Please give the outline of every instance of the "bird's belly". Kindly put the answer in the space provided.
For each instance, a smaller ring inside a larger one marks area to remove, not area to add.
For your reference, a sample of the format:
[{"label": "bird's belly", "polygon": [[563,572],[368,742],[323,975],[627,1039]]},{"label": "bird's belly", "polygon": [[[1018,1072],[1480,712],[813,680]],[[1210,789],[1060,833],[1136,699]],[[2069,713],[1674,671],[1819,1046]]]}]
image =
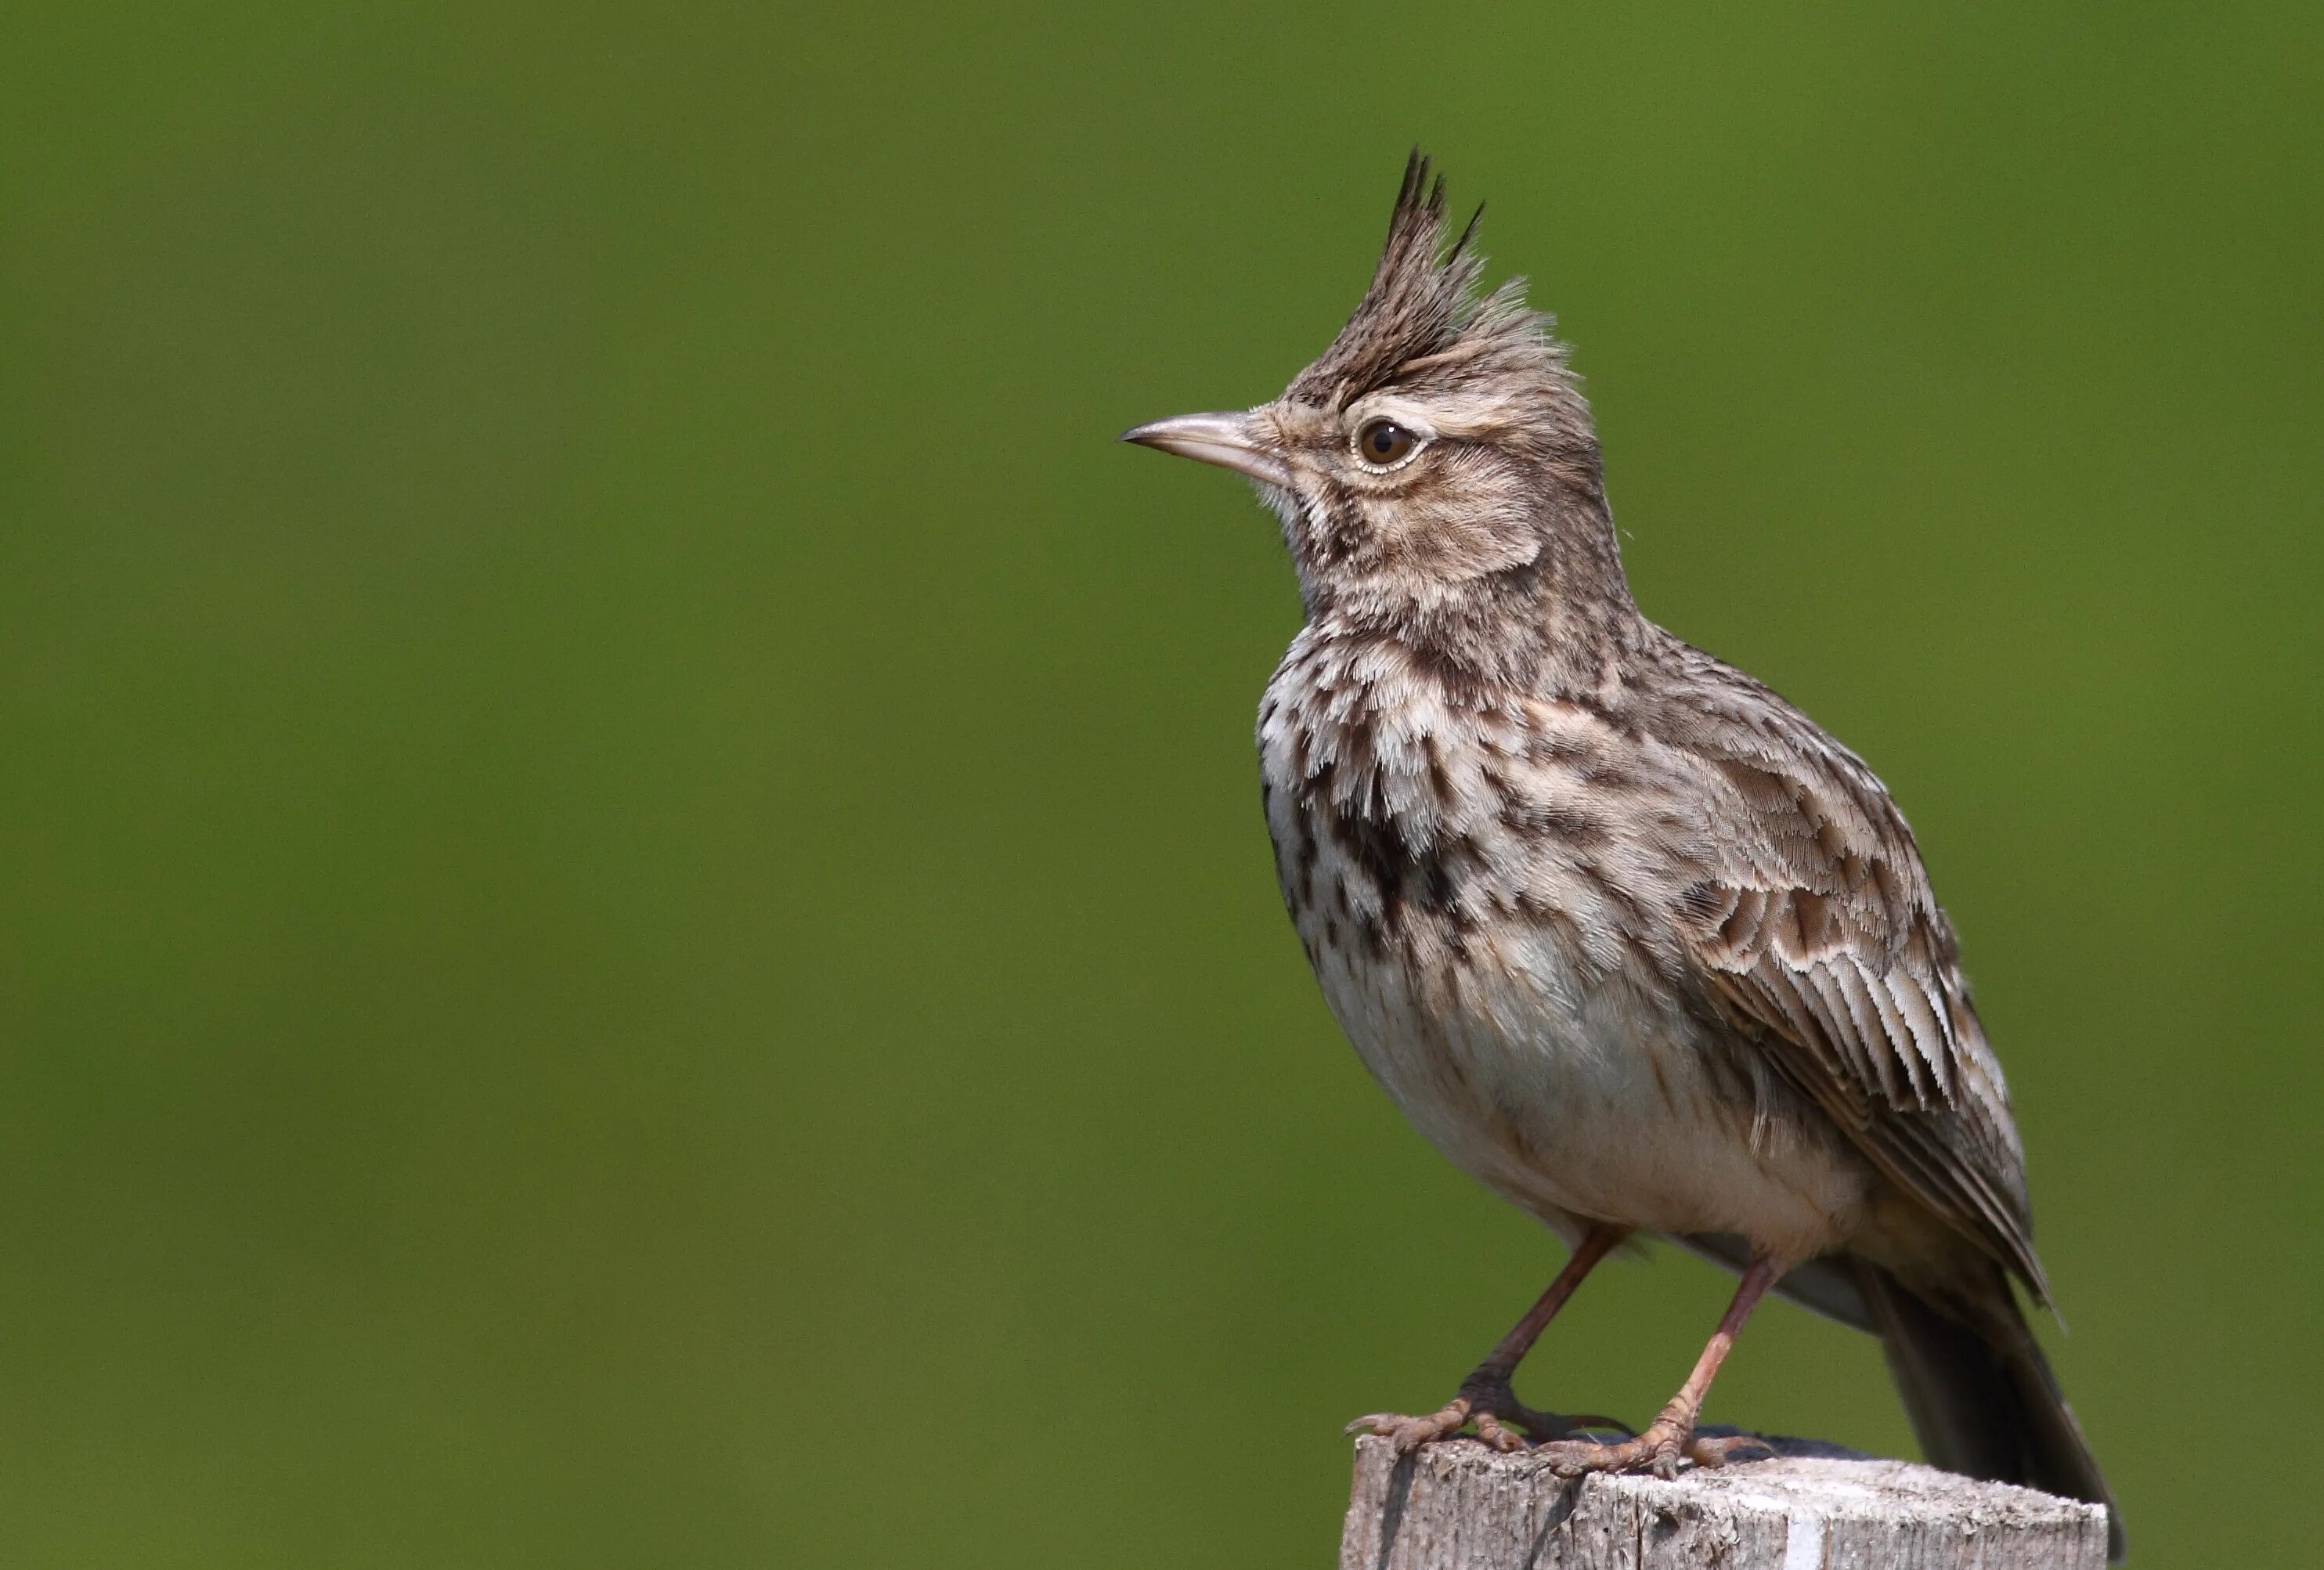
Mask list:
[{"label": "bird's belly", "polygon": [[1537,933],[1476,942],[1463,959],[1447,966],[1440,957],[1424,972],[1397,956],[1315,951],[1317,973],[1331,1008],[1367,1067],[1412,1123],[1455,1165],[1563,1231],[1578,1220],[1670,1233],[1726,1232],[1796,1258],[1831,1248],[1856,1229],[1870,1178],[1863,1162],[1821,1123],[1770,1111],[1730,1069],[1721,1072],[1705,1027],[1635,978],[1581,975]]}]

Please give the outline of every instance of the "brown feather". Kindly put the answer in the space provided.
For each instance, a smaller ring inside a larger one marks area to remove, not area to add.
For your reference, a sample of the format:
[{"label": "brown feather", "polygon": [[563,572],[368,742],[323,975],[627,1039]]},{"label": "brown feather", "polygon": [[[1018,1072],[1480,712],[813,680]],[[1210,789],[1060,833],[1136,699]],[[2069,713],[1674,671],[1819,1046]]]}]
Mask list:
[{"label": "brown feather", "polygon": [[[1448,245],[1443,184],[1416,153],[1406,168],[1377,270],[1348,326],[1277,400],[1235,420],[1296,569],[1306,621],[1269,684],[1259,727],[1265,805],[1286,900],[1333,1013],[1386,1091],[1446,1156],[1565,1235],[1662,1233],[1730,1262],[1789,1264],[1791,1291],[1853,1324],[1883,1323],[1918,1421],[1947,1379],[1982,1424],[1932,1417],[1925,1428],[1966,1464],[2000,1465],[1989,1445],[2018,1445],[2020,1471],[2096,1500],[2105,1492],[2017,1316],[2007,1272],[2046,1301],[2006,1084],[1971,1003],[1956,943],[1904,819],[1868,766],[1767,688],[1653,624],[1636,607],[1621,566],[1593,423],[1563,349],[1514,282],[1483,294],[1473,226]],[[1358,438],[1390,425],[1394,462],[1372,462]],[[1862,1288],[1851,1261],[1890,1274]]]}]

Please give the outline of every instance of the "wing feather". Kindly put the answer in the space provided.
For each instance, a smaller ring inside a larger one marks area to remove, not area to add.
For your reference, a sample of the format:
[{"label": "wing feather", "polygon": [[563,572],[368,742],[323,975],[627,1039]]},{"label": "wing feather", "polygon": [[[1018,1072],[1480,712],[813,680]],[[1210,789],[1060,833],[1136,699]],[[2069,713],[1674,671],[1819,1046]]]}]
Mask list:
[{"label": "wing feather", "polygon": [[2022,1156],[2001,1074],[1970,1003],[1950,927],[1937,904],[1909,828],[1870,770],[1790,706],[1741,673],[1685,649],[1692,700],[1665,717],[1660,738],[1693,760],[1712,808],[1694,858],[1695,882],[1673,906],[1711,991],[1785,1079],[1830,1116],[1891,1180],[2048,1297],[2032,1242]]}]

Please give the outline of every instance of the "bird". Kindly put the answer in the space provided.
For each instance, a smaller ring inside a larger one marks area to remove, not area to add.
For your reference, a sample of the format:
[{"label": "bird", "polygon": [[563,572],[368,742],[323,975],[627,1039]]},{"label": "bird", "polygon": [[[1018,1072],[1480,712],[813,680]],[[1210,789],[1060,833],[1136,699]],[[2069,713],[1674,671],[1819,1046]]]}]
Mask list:
[{"label": "bird", "polygon": [[[1552,318],[1529,307],[1523,278],[1484,289],[1478,214],[1452,233],[1443,178],[1414,150],[1369,287],[1338,337],[1269,402],[1139,424],[1120,439],[1240,472],[1276,515],[1297,579],[1304,622],[1266,688],[1257,725],[1264,811],[1283,899],[1331,1013],[1385,1094],[1443,1157],[1558,1235],[1571,1253],[1549,1288],[1436,1412],[1357,1418],[1403,1453],[1460,1435],[1539,1456],[1562,1475],[1748,1461],[1755,1440],[1696,1433],[1704,1395],[1756,1305],[1771,1290],[1877,1337],[1925,1457],[1937,1467],[2107,1505],[2112,1559],[2124,1541],[2107,1482],[2025,1316],[2052,1298],[2034,1244],[2023,1149],[2002,1070],[1973,1007],[1956,938],[1904,817],[1868,764],[1766,685],[1650,622],[1635,603],[1619,555],[1593,417]],[[1734,1297],[1678,1390],[1646,1429],[1525,1407],[1511,1387],[1517,1363],[1599,1261],[1660,1237],[1739,1273]]]}]

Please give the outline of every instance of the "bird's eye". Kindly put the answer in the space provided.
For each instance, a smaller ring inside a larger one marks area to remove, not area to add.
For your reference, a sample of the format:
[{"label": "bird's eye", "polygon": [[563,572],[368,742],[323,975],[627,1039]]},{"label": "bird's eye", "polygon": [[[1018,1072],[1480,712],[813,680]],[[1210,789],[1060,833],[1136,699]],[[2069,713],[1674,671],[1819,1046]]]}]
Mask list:
[{"label": "bird's eye", "polygon": [[1356,447],[1359,456],[1370,464],[1384,466],[1397,464],[1412,454],[1420,442],[1415,433],[1391,420],[1382,419],[1368,422],[1358,434]]}]

